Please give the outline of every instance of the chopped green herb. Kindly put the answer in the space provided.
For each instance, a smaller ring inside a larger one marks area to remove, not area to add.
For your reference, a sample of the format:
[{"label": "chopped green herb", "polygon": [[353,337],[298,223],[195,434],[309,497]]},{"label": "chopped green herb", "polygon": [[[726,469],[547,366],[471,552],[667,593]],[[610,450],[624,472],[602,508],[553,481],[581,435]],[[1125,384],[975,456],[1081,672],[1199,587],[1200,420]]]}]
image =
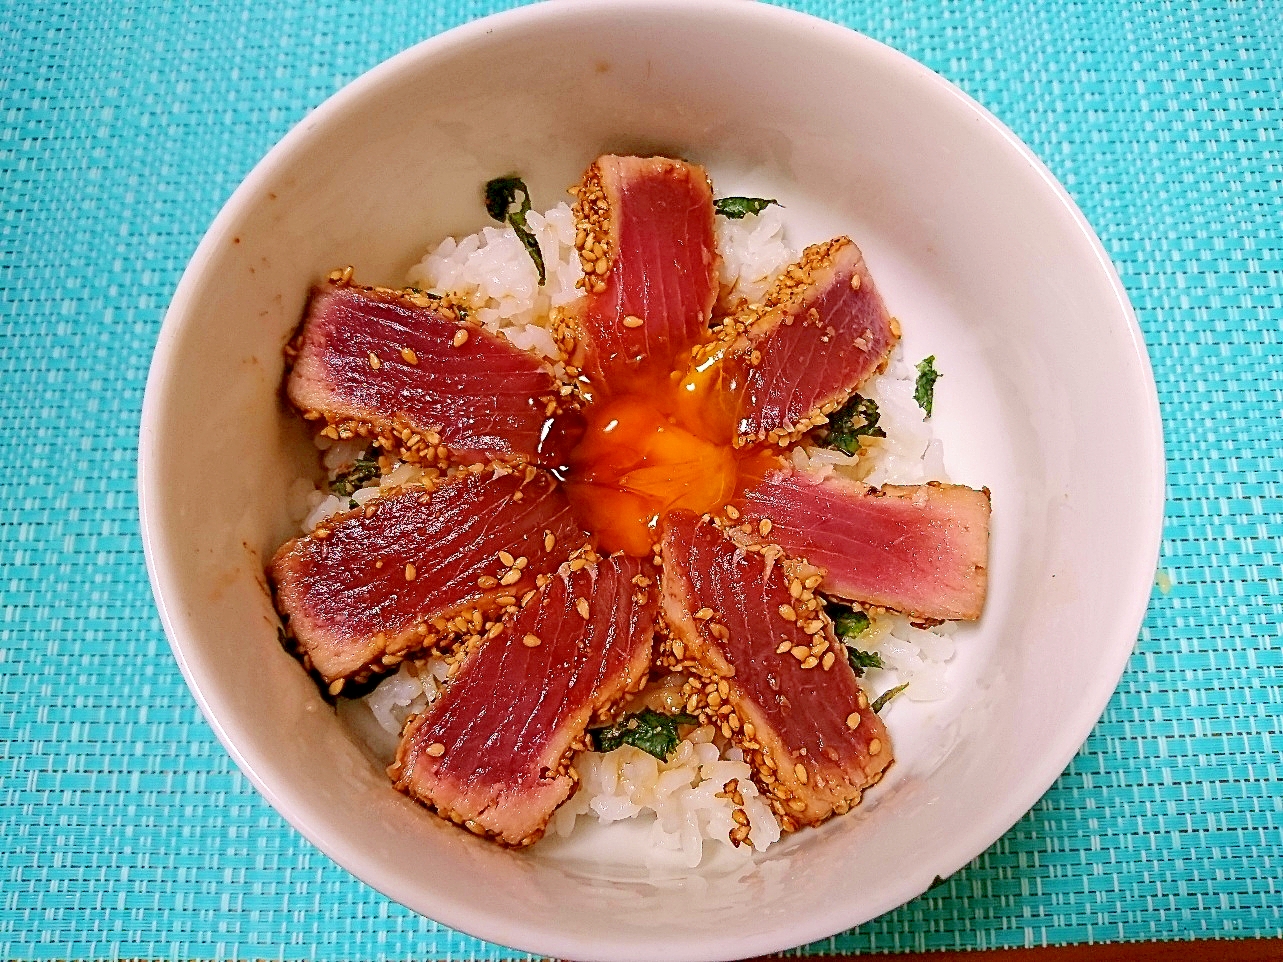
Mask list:
[{"label": "chopped green herb", "polygon": [[[380,476],[379,455],[377,447],[371,446],[367,451],[355,460],[351,468],[344,472],[340,472],[330,483],[331,493],[337,496],[350,496],[367,482]],[[356,507],[353,502],[349,507]]]},{"label": "chopped green herb", "polygon": [[846,648],[848,660],[857,677],[862,676],[865,670],[869,668],[882,669],[884,666],[878,653],[865,651],[848,644]]},{"label": "chopped green herb", "polygon": [[836,603],[829,603],[826,607],[826,611],[833,623],[835,633],[838,637],[847,638],[853,638],[864,632],[870,625],[870,620],[867,614],[861,610]]},{"label": "chopped green herb", "polygon": [[885,692],[881,695],[872,703],[871,707],[874,712],[879,712],[889,702],[896,696],[908,687],[907,682]]},{"label": "chopped green herb", "polygon": [[609,752],[625,744],[634,746],[662,761],[667,759],[679,744],[678,726],[682,724],[693,725],[699,723],[696,718],[686,714],[666,715],[647,708],[638,713],[626,716],[610,726],[588,730],[596,750],[600,752]]},{"label": "chopped green herb", "polygon": [[759,214],[767,207],[771,205],[782,206],[774,199],[756,198],[738,196],[722,198],[714,201],[715,212],[730,219],[741,219],[750,214]]},{"label": "chopped green herb", "polygon": [[[527,225],[526,216],[531,210],[529,190],[518,175],[494,178],[485,185],[485,206],[488,213],[493,219],[501,223],[506,222],[512,227],[536,266],[539,286],[545,285],[546,275],[543,257],[536,238]],[[511,209],[517,203],[516,196],[520,192],[521,200],[516,210]]]},{"label": "chopped green herb", "polygon": [[933,396],[935,383],[941,376],[934,368],[935,357],[932,355],[927,357],[916,366],[918,373],[915,385],[914,397],[916,402],[925,413],[927,418],[931,418],[933,407]]},{"label": "chopped green herb", "polygon": [[829,418],[829,432],[825,442],[826,446],[836,448],[850,455],[856,454],[860,448],[859,437],[885,437],[885,431],[878,426],[880,415],[876,401],[854,393],[848,402]]}]

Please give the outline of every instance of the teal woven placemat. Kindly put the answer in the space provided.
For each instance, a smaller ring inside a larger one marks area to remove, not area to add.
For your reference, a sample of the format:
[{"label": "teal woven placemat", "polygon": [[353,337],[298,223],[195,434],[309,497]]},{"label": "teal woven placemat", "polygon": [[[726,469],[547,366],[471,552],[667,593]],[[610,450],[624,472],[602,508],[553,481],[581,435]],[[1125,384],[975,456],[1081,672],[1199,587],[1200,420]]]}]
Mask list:
[{"label": "teal woven placemat", "polygon": [[[303,0],[179,5],[0,3],[0,449],[7,472],[0,507],[0,957],[378,958],[521,958],[420,919],[355,881],[293,832],[240,776],[196,710],[165,644],[146,583],[135,511],[135,441],[147,363],[167,300],[205,227],[252,164],[297,120],[346,81],[419,39],[507,4],[500,2],[359,2],[324,8]],[[1283,639],[1280,635],[1283,544],[1283,275],[1281,6],[1240,2],[917,2],[818,0],[797,5],[886,41],[960,84],[1018,132],[1066,184],[1113,255],[1141,320],[1157,376],[1169,455],[1169,506],[1161,563],[1173,584],[1155,595],[1133,659],[1104,718],[1063,778],[1001,841],[952,879],[902,909],[807,951],[1005,946],[1126,939],[1283,934]]]}]

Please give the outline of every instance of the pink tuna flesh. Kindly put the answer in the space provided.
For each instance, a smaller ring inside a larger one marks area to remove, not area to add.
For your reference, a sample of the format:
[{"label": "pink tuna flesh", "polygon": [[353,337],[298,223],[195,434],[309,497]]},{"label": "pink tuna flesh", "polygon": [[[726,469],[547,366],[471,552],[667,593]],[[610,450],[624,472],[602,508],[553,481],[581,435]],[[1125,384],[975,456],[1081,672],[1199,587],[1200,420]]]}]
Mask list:
[{"label": "pink tuna flesh", "polygon": [[[777,554],[768,557],[760,548],[742,549],[711,522],[683,510],[666,515],[662,545],[664,611],[673,633],[672,654],[677,664],[718,687],[720,701],[704,709],[726,725],[754,768],[755,778],[786,830],[818,823],[859,803],[863,789],[879,780],[893,755],[884,725],[870,707],[816,596],[803,586],[810,570]],[[721,709],[728,702],[735,716],[735,725]]]},{"label": "pink tuna flesh", "polygon": [[688,380],[694,388],[707,384],[712,406],[722,409],[714,416],[729,421],[737,448],[761,442],[781,444],[796,440],[844,403],[859,385],[883,364],[896,340],[894,324],[866,268],[859,248],[846,237],[808,248],[800,262],[788,270],[757,311],[749,309],[726,320],[716,341],[696,351],[696,363]]},{"label": "pink tuna flesh", "polygon": [[[369,502],[366,506],[321,523],[311,534],[283,544],[269,566],[277,606],[311,664],[328,681],[372,673],[399,662],[406,652],[429,646],[446,636],[466,635],[480,629],[483,616],[494,614],[535,587],[536,575],[552,571],[588,539],[573,517],[567,500],[547,473],[530,467],[514,470],[472,469],[431,489],[411,485]],[[499,552],[526,559],[519,570],[503,562]]]},{"label": "pink tuna flesh", "polygon": [[749,530],[758,530],[763,519],[770,520],[769,541],[825,570],[822,591],[852,601],[886,607],[923,619],[974,620],[981,616],[986,594],[990,502],[988,490],[938,483],[907,487],[887,485],[876,489],[835,477],[820,480],[786,466],[746,489],[736,503]]},{"label": "pink tuna flesh", "polygon": [[600,244],[607,265],[598,272],[595,262],[585,261],[585,296],[578,309],[579,364],[601,390],[619,394],[646,388],[679,367],[693,346],[707,339],[712,308],[718,289],[713,200],[707,175],[700,166],[660,157],[641,158],[606,155],[592,164],[577,190],[576,216],[587,241],[580,251]]},{"label": "pink tuna flesh", "polygon": [[550,423],[558,402],[558,384],[541,360],[472,323],[459,320],[453,310],[434,305],[426,296],[325,284],[314,290],[304,319],[295,363],[287,384],[288,397],[305,414],[369,436],[387,438],[389,449],[408,452],[410,461],[439,461],[442,445],[449,460],[478,463],[494,459],[533,461],[551,467],[561,465],[564,452],[548,449],[548,437],[560,439]]},{"label": "pink tuna flesh", "polygon": [[590,720],[645,683],[649,671],[658,601],[654,569],[646,562],[618,555],[572,571],[574,562],[565,564],[524,607],[504,619],[500,633],[470,654],[441,697],[409,724],[390,772],[398,788],[472,831],[514,846],[530,845],[540,837],[552,812],[574,791],[575,779],[568,766]]}]

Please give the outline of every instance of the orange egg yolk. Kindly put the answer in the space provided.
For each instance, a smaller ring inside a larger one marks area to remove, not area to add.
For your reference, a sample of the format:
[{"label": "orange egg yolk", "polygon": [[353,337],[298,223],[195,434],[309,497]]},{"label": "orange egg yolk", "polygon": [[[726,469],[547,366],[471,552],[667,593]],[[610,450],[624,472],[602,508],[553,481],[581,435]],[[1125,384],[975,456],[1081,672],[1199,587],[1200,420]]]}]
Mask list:
[{"label": "orange egg yolk", "polygon": [[667,511],[684,508],[701,514],[719,510],[733,498],[745,475],[761,475],[766,454],[741,452],[733,447],[729,420],[709,400],[714,387],[707,379],[688,379],[678,382],[668,377],[651,390],[608,397],[587,404],[583,412],[586,422],[585,432],[569,456],[565,489],[586,527],[598,536],[599,549],[610,552],[621,550],[633,556],[649,557],[659,537],[659,523]]}]

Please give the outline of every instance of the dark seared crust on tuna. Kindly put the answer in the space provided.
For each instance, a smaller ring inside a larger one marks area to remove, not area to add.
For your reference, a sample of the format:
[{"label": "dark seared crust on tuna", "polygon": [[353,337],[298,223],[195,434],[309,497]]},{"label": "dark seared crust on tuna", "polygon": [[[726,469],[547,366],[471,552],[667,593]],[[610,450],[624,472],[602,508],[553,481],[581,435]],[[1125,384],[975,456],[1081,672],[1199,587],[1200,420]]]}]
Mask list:
[{"label": "dark seared crust on tuna", "polygon": [[568,501],[547,473],[529,466],[513,469],[497,465],[472,467],[447,480],[426,487],[415,485],[395,490],[318,526],[311,534],[283,544],[268,567],[277,605],[306,660],[337,691],[341,679],[359,679],[397,664],[411,651],[482,634],[492,620],[535,588],[535,577],[553,571],[588,539],[572,515]]},{"label": "dark seared crust on tuna", "polygon": [[844,599],[884,607],[923,619],[972,620],[980,618],[986,597],[990,498],[988,490],[934,482],[917,486],[884,485],[880,490],[834,476],[819,480],[786,464],[743,492],[735,502],[749,537],[755,537],[763,522],[769,520],[769,539],[793,554],[825,570],[823,591]]},{"label": "dark seared crust on tuna", "polygon": [[335,438],[361,436],[379,440],[384,448],[413,463],[484,462],[494,459],[558,464],[557,455],[539,451],[548,420],[559,410],[561,389],[546,365],[533,355],[459,317],[457,311],[426,295],[329,283],[313,289],[300,333],[291,347],[296,358],[286,386],[290,401],[311,420],[326,420],[323,433]]},{"label": "dark seared crust on tuna", "polygon": [[760,305],[748,307],[725,321],[716,341],[696,351],[696,364],[721,352],[716,369],[721,389],[729,395],[721,402],[733,418],[735,447],[761,443],[787,445],[827,420],[827,415],[843,405],[863,381],[885,364],[899,332],[872,280],[859,249],[849,238],[841,237],[806,249],[800,261],[788,268]]},{"label": "dark seared crust on tuna", "polygon": [[666,515],[663,538],[663,608],[672,636],[659,660],[667,666],[693,673],[687,709],[716,724],[743,749],[757,782],[786,831],[818,823],[859,803],[864,789],[878,781],[893,757],[884,726],[867,701],[814,591],[819,579],[813,568],[787,558],[778,547],[739,546],[711,521],[683,511]]},{"label": "dark seared crust on tuna", "polygon": [[571,355],[601,390],[619,393],[640,382],[668,375],[696,344],[705,339],[718,288],[713,199],[707,175],[701,166],[662,157],[624,157],[608,155],[597,158],[576,189],[577,247],[580,253],[585,295],[565,336],[578,341],[578,350]]},{"label": "dark seared crust on tuna", "polygon": [[659,600],[651,564],[621,555],[598,561],[588,552],[564,564],[519,611],[506,615],[495,636],[474,647],[441,697],[408,725],[390,773],[398,788],[471,831],[512,846],[527,846],[540,838],[552,813],[576,788],[578,777],[570,763],[574,752],[583,749],[585,727],[626,695],[643,687],[650,667]]}]

